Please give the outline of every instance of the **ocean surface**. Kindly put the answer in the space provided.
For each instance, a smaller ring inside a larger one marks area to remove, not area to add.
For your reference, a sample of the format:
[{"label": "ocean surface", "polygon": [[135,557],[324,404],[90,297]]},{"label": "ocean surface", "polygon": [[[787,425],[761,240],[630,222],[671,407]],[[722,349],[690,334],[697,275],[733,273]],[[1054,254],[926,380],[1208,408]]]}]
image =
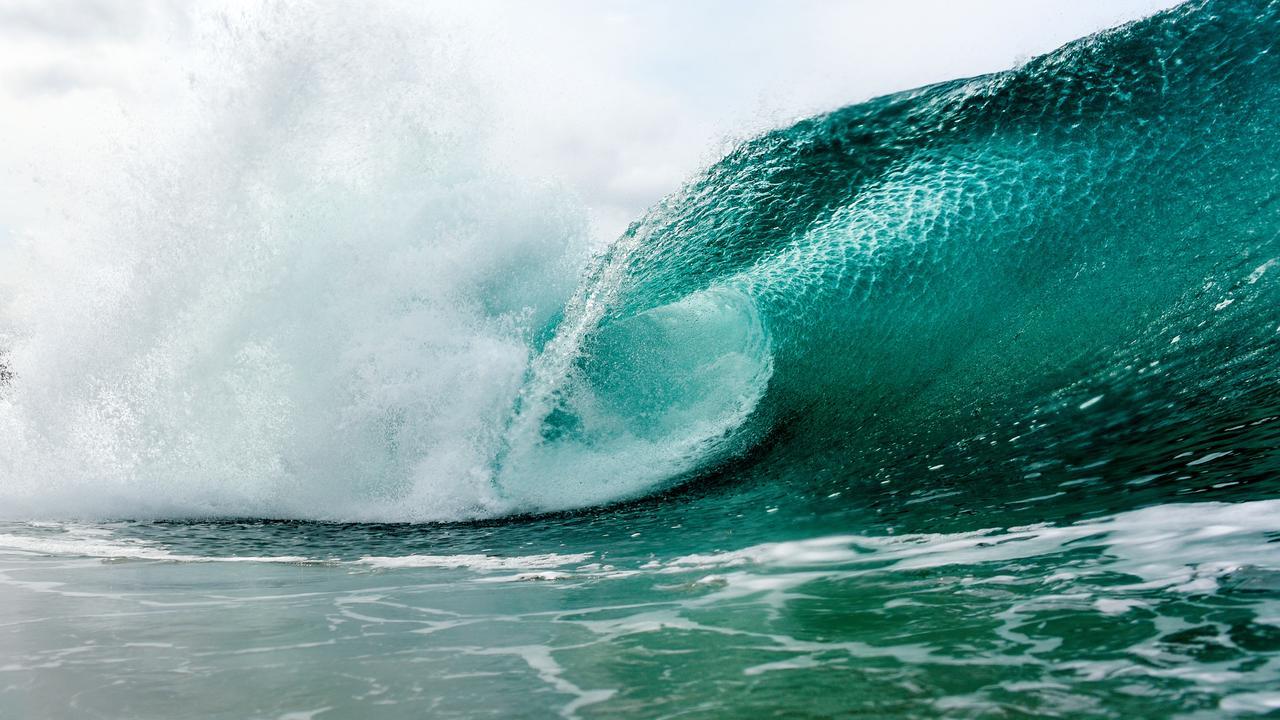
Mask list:
[{"label": "ocean surface", "polygon": [[139,131],[153,151],[125,142],[119,179],[32,244],[29,279],[0,308],[0,718],[814,717],[1127,718],[1277,717],[1280,706],[1280,1],[1197,1],[1069,44],[1006,72],[943,83],[850,106],[746,140],[650,210],[611,245],[591,251],[582,210],[553,185],[524,185],[506,174],[482,112],[443,62],[393,68],[355,39],[387,32],[373,20],[281,38],[232,31],[237,60],[209,64],[185,115]]}]

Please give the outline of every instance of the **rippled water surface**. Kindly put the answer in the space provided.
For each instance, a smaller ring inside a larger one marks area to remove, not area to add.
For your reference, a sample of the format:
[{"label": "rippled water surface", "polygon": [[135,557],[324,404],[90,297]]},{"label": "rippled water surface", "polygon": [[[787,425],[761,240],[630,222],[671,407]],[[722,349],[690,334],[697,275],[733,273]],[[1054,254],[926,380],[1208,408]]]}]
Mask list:
[{"label": "rippled water surface", "polygon": [[711,518],[700,527],[661,527],[646,517],[618,515],[489,527],[334,526],[303,523],[185,524],[10,524],[0,534],[0,714],[9,717],[555,717],[718,717],[785,710],[796,715],[934,716],[1209,717],[1275,710],[1280,669],[1280,503],[1265,501],[1166,504],[1077,522],[947,533],[837,534],[758,544],[737,539],[746,518]]}]

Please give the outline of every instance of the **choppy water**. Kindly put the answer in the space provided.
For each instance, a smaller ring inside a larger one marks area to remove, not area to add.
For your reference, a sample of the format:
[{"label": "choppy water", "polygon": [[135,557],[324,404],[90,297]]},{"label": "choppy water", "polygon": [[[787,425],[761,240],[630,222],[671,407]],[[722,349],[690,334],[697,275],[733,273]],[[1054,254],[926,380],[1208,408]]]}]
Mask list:
[{"label": "choppy water", "polygon": [[1215,717],[1275,711],[1280,642],[1280,570],[1275,563],[1277,500],[1159,505],[1065,525],[1038,525],[964,532],[815,535],[793,516],[788,540],[755,543],[773,515],[761,505],[739,515],[664,514],[661,507],[510,525],[405,526],[246,523],[7,526],[0,536],[0,630],[6,661],[0,668],[0,710],[12,717],[319,717],[715,717],[783,712],[799,716]]},{"label": "choppy water", "polygon": [[[932,86],[836,111],[746,142],[651,211],[581,269],[581,213],[550,187],[531,190],[501,173],[482,123],[466,123],[470,98],[434,63],[398,69],[439,94],[388,93],[378,55],[319,56],[317,37],[249,50],[194,101],[192,116],[214,142],[185,145],[181,133],[128,182],[32,247],[30,282],[4,305],[4,381],[0,399],[0,716],[103,717],[735,716],[1008,717],[1216,717],[1280,712],[1280,219],[1280,3],[1199,1],[1081,41],[1008,72]],[[282,97],[251,81],[284,67],[309,81]],[[363,160],[356,176],[340,174],[355,147]],[[341,38],[386,30],[356,25]]]}]

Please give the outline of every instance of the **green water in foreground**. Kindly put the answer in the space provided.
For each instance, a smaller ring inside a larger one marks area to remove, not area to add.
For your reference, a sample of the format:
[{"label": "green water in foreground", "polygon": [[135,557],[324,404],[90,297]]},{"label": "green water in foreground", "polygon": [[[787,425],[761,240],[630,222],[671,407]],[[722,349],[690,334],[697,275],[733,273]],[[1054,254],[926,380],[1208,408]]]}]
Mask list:
[{"label": "green water in foreground", "polygon": [[750,528],[780,514],[761,504],[741,517],[673,515],[665,525],[640,512],[490,527],[337,526],[293,523],[5,526],[0,538],[0,716],[141,718],[674,717],[1217,717],[1273,713],[1280,701],[1280,569],[1276,549],[1280,501],[1161,505],[1074,523],[967,532],[822,536],[752,545]]}]

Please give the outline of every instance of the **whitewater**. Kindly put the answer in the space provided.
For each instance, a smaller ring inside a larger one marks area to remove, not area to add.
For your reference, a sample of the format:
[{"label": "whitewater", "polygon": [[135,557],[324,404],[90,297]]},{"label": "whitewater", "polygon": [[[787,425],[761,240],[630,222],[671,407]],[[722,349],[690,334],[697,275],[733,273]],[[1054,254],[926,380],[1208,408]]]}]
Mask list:
[{"label": "whitewater", "polygon": [[748,134],[603,243],[589,207],[568,186],[522,166],[493,88],[447,21],[391,12],[340,18],[317,7],[282,5],[198,18],[178,105],[119,119],[96,154],[33,193],[52,208],[17,230],[0,274],[0,716],[101,717],[719,717],[777,713],[819,717],[1261,717],[1280,708],[1280,94],[1280,2],[1196,0],[1076,41],[1007,70],[898,92]]}]

